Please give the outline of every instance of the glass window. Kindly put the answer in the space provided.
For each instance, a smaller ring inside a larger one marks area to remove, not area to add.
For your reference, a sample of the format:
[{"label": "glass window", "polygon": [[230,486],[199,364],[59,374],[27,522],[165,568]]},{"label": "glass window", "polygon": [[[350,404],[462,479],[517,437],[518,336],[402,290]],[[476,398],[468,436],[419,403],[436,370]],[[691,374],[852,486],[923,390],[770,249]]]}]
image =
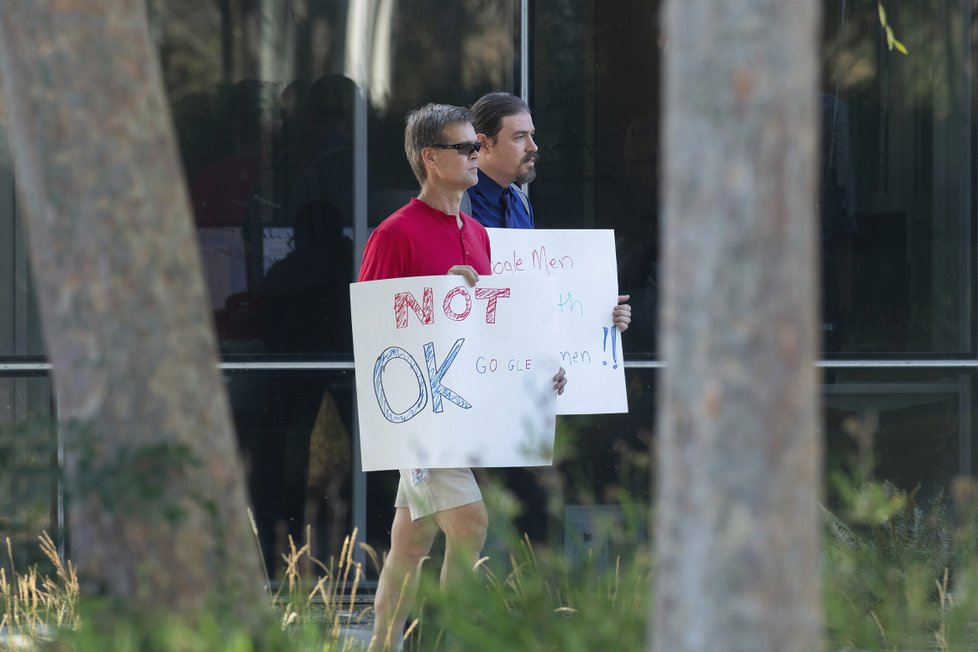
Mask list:
[{"label": "glass window", "polygon": [[36,538],[44,530],[56,541],[62,541],[57,465],[57,435],[51,411],[51,393],[49,379],[43,375],[22,375],[16,376],[0,374],[0,532],[9,537],[18,567],[23,568],[41,558]]},{"label": "glass window", "polygon": [[822,170],[819,199],[823,261],[823,325],[826,353],[838,357],[958,356],[974,354],[973,210],[972,5],[961,0],[934,3],[888,3],[888,20],[909,51],[908,56],[887,48],[875,2],[825,3],[822,104]]},{"label": "glass window", "polygon": [[427,102],[469,104],[489,89],[513,88],[517,14],[516,0],[469,3],[414,2],[409,5],[384,0],[354,3],[320,0],[303,3],[224,3],[219,13],[212,6],[175,1],[155,3],[154,21],[167,89],[172,106],[220,342],[224,356],[349,360],[352,356],[348,287],[368,231],[418,192],[403,152],[404,114]]},{"label": "glass window", "polygon": [[262,551],[271,574],[281,570],[282,553],[287,552],[289,535],[299,546],[305,540],[307,524],[310,528],[313,556],[325,561],[339,553],[345,536],[352,532],[354,501],[353,491],[355,424],[352,371],[273,371],[233,370],[227,372],[226,380]]},{"label": "glass window", "polygon": [[615,230],[621,292],[630,295],[634,322],[623,340],[627,357],[650,357],[655,350],[654,335],[657,305],[658,253],[657,182],[660,50],[658,40],[658,3],[633,0],[611,3],[594,0],[554,3],[532,3],[532,67],[530,97],[540,150],[537,177],[530,188],[538,228],[599,228]]},{"label": "glass window", "polygon": [[[829,472],[851,469],[860,452],[861,436],[865,452],[872,455],[875,480],[888,481],[905,491],[919,490],[918,497],[923,501],[949,488],[951,479],[958,474],[975,474],[974,371],[938,370],[826,369],[824,390],[826,465]],[[829,495],[831,500],[833,486],[830,482]]]},{"label": "glass window", "polygon": [[12,163],[3,110],[0,105],[0,358],[39,358],[44,353],[40,322],[29,270],[25,236],[22,226],[16,215],[17,206]]}]

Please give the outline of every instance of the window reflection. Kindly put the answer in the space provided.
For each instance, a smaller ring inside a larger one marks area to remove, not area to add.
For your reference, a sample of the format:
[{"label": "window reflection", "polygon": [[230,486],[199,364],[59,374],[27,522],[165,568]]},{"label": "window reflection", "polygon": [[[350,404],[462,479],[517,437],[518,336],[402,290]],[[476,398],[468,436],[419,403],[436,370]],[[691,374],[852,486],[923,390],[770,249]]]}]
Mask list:
[{"label": "window reflection", "polygon": [[[840,370],[830,373],[824,391],[826,443],[826,467],[830,475],[842,471],[852,471],[860,452],[860,437],[865,436],[866,453],[870,455],[875,480],[890,482],[903,491],[917,491],[921,503],[946,490],[955,475],[974,473],[973,372],[950,372],[919,370],[901,372],[878,370]],[[835,497],[835,484],[828,484],[830,501]],[[853,430],[852,418],[865,425]]]},{"label": "window reflection", "polygon": [[622,342],[629,357],[651,357],[655,351],[655,325],[658,300],[658,174],[659,66],[661,54],[658,36],[659,3],[636,0],[611,3],[589,0],[581,2],[536,5],[533,14],[533,69],[530,102],[540,148],[536,180],[529,186],[538,228],[598,228],[615,230],[620,292],[631,295],[632,323]]},{"label": "window reflection", "polygon": [[[300,355],[346,354],[352,349],[347,290],[353,272],[353,153],[352,132],[355,86],[343,75],[325,75],[311,83],[300,78],[282,86],[251,79],[241,80],[225,92],[217,91],[211,104],[195,99],[197,111],[183,110],[177,116],[178,130],[193,132],[201,119],[222,126],[211,136],[215,144],[204,148],[215,160],[205,166],[192,159],[187,166],[192,206],[218,335],[224,353]],[[213,119],[206,113],[213,106],[219,110]],[[185,158],[197,151],[190,147]]]},{"label": "window reflection", "polygon": [[886,48],[874,3],[825,3],[825,51],[822,105],[822,172],[819,202],[823,259],[823,325],[826,353],[859,357],[872,356],[957,355],[973,353],[972,208],[972,140],[971,5],[961,0],[946,0],[935,5],[896,4],[888,8],[889,21],[899,29],[899,38],[910,50],[909,56]]},{"label": "window reflection", "polygon": [[[376,225],[418,190],[402,154],[405,112],[429,101],[468,104],[488,90],[513,87],[517,16],[515,0],[468,3],[404,3],[388,0],[351,3],[329,0],[279,4],[223,2],[216,10],[180,0],[154,3],[152,15],[183,159],[222,353],[227,356],[349,360],[352,353],[347,285],[353,280],[356,243],[365,242],[369,225]],[[366,170],[366,190],[358,201],[357,170]],[[357,132],[367,133],[360,146],[354,145]]]},{"label": "window reflection", "polygon": [[17,205],[13,164],[2,105],[0,105],[0,262],[0,345],[0,358],[11,357],[23,357],[38,358],[44,354],[44,347],[40,321],[27,257],[25,231],[17,213]]},{"label": "window reflection", "polygon": [[271,573],[280,570],[281,554],[287,550],[289,535],[297,543],[306,539],[306,526],[310,526],[312,554],[322,560],[338,554],[344,538],[352,532],[353,419],[352,372],[230,372],[227,376],[227,386],[248,480],[249,491],[264,556]]},{"label": "window reflection", "polygon": [[9,543],[14,559],[5,561],[1,565],[6,566],[11,560],[21,569],[39,561],[41,554],[36,543],[39,533],[48,532],[56,542],[62,543],[64,538],[59,517],[57,431],[51,411],[51,385],[47,376],[8,376],[0,374],[0,530]]}]

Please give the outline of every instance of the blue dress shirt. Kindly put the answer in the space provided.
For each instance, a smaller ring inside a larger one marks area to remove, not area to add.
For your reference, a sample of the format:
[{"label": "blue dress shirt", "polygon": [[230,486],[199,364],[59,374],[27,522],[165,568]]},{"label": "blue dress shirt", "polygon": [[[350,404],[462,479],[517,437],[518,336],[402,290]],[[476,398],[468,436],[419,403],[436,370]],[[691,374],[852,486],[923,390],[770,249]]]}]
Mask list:
[{"label": "blue dress shirt", "polygon": [[486,227],[533,229],[534,225],[532,209],[528,202],[524,203],[517,194],[519,190],[514,186],[503,188],[479,169],[478,174],[478,183],[467,191],[471,202],[472,217]]}]

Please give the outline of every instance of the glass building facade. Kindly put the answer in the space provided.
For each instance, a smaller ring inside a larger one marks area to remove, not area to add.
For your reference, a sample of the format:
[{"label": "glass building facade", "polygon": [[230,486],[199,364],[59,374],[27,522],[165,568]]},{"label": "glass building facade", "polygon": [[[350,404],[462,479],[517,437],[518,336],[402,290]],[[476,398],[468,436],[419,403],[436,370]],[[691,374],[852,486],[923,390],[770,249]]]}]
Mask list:
[{"label": "glass building facade", "polygon": [[[626,502],[648,503],[654,443],[658,266],[658,148],[660,65],[666,44],[659,31],[659,3],[640,0],[466,0],[458,2],[378,0],[148,0],[150,19],[185,171],[225,374],[261,541],[270,564],[288,540],[312,529],[315,556],[327,559],[355,526],[370,545],[386,550],[396,474],[359,472],[348,293],[369,231],[418,190],[402,151],[404,114],[429,101],[469,105],[488,90],[506,90],[526,97],[533,111],[541,151],[537,178],[528,188],[539,228],[611,228],[616,234],[620,289],[631,296],[634,322],[623,338],[630,413],[621,415],[563,417],[557,426],[561,461],[542,489],[533,474],[500,472],[530,507],[523,525],[534,538],[569,544],[579,519]],[[976,304],[975,9],[964,0],[886,3],[890,22],[910,54],[888,49],[874,2],[825,0],[822,48],[822,173],[818,203],[822,260],[823,393],[827,471],[845,462],[856,446],[845,425],[852,416],[875,415],[874,449],[879,475],[903,488],[936,494],[957,474],[976,474]],[[0,133],[0,507],[0,532],[62,531],[58,430],[50,425],[59,410],[49,379],[7,141]]]}]

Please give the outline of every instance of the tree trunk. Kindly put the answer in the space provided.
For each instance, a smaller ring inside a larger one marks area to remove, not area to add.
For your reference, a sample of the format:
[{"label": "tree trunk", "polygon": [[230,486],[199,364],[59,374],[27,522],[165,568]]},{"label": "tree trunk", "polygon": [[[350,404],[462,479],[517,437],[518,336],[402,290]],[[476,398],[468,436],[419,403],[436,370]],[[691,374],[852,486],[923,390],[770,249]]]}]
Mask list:
[{"label": "tree trunk", "polygon": [[815,182],[817,165],[818,4],[813,0],[670,0],[665,12],[664,174],[662,354],[666,367],[659,396],[655,598],[651,644],[658,652],[821,650],[818,501],[820,495],[821,455],[816,369],[817,331]]},{"label": "tree trunk", "polygon": [[31,259],[62,426],[66,436],[66,485],[69,491],[71,552],[88,590],[152,612],[192,615],[206,607],[225,606],[248,623],[266,622],[272,611],[262,589],[263,573],[247,520],[245,487],[224,385],[217,367],[217,352],[187,197],[155,52],[151,48],[143,0],[4,0],[0,7],[0,76]]}]

